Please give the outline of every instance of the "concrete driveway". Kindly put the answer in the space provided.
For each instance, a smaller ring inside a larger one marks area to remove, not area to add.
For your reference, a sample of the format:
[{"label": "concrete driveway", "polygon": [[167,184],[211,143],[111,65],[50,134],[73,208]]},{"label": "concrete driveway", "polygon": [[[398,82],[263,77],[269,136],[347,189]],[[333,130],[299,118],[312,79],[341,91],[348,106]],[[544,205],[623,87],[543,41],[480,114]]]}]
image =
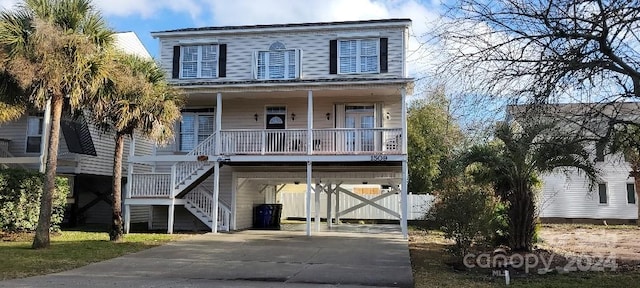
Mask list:
[{"label": "concrete driveway", "polygon": [[228,234],[206,234],[136,253],[56,274],[0,282],[1,287],[204,287],[414,287],[407,242],[402,237],[396,226],[374,225],[340,225],[340,228],[327,232],[319,232],[308,238],[302,231],[246,231]]}]

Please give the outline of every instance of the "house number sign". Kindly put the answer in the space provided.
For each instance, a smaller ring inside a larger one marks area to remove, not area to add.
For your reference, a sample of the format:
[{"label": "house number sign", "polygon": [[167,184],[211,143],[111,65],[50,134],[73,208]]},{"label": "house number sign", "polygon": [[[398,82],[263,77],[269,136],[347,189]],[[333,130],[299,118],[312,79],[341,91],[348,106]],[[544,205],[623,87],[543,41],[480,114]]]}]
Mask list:
[{"label": "house number sign", "polygon": [[371,161],[376,162],[387,161],[387,156],[382,154],[374,154],[376,155],[371,155]]}]

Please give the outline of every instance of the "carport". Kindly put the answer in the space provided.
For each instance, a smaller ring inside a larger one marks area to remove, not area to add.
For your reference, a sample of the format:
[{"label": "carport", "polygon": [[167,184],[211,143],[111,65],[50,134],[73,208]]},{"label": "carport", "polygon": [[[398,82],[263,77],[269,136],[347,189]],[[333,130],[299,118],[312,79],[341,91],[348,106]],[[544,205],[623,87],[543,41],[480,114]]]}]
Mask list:
[{"label": "carport", "polygon": [[[295,167],[280,168],[276,171],[267,172],[256,169],[247,169],[234,172],[234,181],[237,182],[235,196],[247,182],[256,185],[261,193],[269,190],[277,194],[284,185],[306,184],[305,202],[306,224],[305,231],[307,236],[311,236],[313,232],[321,232],[320,194],[326,194],[326,222],[328,230],[334,227],[334,222],[339,225],[341,216],[368,205],[385,212],[399,220],[402,233],[406,240],[407,234],[407,195],[406,189],[406,184],[403,180],[401,167],[354,167],[346,172],[343,166],[339,171],[334,167],[318,167],[314,169],[309,163],[305,172]],[[370,200],[342,187],[349,184],[373,184],[384,185],[391,188]],[[378,201],[395,194],[401,194],[401,211],[393,211],[377,203]],[[349,207],[341,207],[339,194],[347,195],[361,201],[357,205]],[[248,209],[236,204],[236,209]],[[237,210],[236,214],[244,213]]]}]

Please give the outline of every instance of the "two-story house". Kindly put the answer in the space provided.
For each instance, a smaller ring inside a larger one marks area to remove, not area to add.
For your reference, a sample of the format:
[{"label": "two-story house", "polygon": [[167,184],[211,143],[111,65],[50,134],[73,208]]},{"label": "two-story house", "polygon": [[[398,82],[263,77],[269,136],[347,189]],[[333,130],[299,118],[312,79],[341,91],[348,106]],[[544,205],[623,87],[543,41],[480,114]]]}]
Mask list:
[{"label": "two-story house", "polygon": [[537,120],[558,122],[558,131],[584,141],[595,167],[599,173],[596,183],[591,183],[584,174],[576,169],[560,169],[541,175],[542,186],[538,210],[543,222],[582,222],[601,223],[605,220],[609,223],[634,223],[638,216],[635,179],[630,176],[630,165],[621,153],[611,154],[606,143],[598,140],[606,134],[612,119],[623,120],[627,122],[640,123],[640,104],[633,102],[614,102],[612,103],[588,103],[550,104],[539,107],[523,105],[519,106],[508,106],[507,111],[508,117],[517,122],[528,123],[532,117]]},{"label": "two-story house", "polygon": [[155,32],[151,34],[160,41],[160,63],[170,77],[171,84],[183,90],[187,100],[174,142],[166,147],[158,147],[148,156],[140,156],[135,144],[130,153],[128,193],[124,202],[126,231],[144,212],[152,229],[166,229],[170,233],[175,229],[246,229],[252,226],[253,210],[256,205],[270,202],[283,184],[294,185],[306,184],[306,204],[307,234],[311,233],[312,213],[319,226],[319,194],[326,193],[328,197],[328,224],[345,212],[332,195],[346,193],[353,197],[361,197],[342,187],[347,184],[376,184],[388,186],[391,194],[402,193],[401,213],[377,206],[375,202],[389,194],[371,200],[363,199],[363,205],[371,205],[398,217],[406,236],[407,200],[406,110],[405,99],[412,91],[413,80],[408,77],[406,64],[410,19],[388,19],[381,20],[194,28]]},{"label": "two-story house", "polygon": [[[70,225],[77,224],[107,224],[111,222],[112,207],[111,194],[111,186],[114,146],[114,134],[102,132],[85,117],[77,117],[70,115],[66,109],[62,118],[57,171],[59,176],[68,177],[71,190],[67,200],[68,204],[65,219]],[[47,144],[47,128],[50,124],[46,111],[30,111],[27,115],[14,121],[0,124],[0,167],[18,167],[43,171],[46,159],[45,155]],[[114,33],[114,40],[116,48],[128,53],[151,59],[151,57],[135,33],[131,32]],[[137,144],[137,153],[150,153],[153,149],[153,144],[148,141],[139,140]],[[129,148],[129,139],[124,145]]]}]

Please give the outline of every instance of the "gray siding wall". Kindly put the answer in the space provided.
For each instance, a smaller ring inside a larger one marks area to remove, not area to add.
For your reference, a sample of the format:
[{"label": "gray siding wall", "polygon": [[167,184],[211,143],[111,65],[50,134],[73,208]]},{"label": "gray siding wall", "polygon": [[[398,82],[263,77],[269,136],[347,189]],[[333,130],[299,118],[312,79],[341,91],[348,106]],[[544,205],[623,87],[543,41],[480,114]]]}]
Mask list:
[{"label": "gray siding wall", "polygon": [[133,205],[131,206],[130,207],[130,211],[131,223],[147,223],[149,219],[149,211],[151,206]]},{"label": "gray siding wall", "polygon": [[[85,155],[79,155],[78,169],[78,173],[86,174],[111,176],[113,168],[113,161],[115,145],[115,133],[111,132],[102,132],[93,125],[89,125],[90,132],[92,137],[97,156]],[[151,155],[153,152],[154,143],[136,134],[135,155]],[[126,137],[123,153],[123,164],[122,169],[123,177],[126,177],[128,165],[128,157],[130,150],[131,141],[130,137]],[[143,172],[137,169],[136,172]]]},{"label": "gray siding wall", "polygon": [[579,172],[573,171],[566,174],[561,172],[554,173],[543,176],[543,193],[540,201],[541,217],[576,218],[607,219],[637,219],[637,204],[628,204],[626,187],[626,183],[633,183],[633,178],[629,177],[629,164],[620,160],[619,156],[605,158],[606,161],[598,164],[602,172],[600,183],[607,184],[607,193],[608,199],[607,204],[600,204],[597,184],[590,192],[588,180]]},{"label": "gray siding wall", "polygon": [[[235,229],[238,230],[251,228],[253,223],[253,208],[258,205],[265,203],[265,197],[264,192],[259,194],[259,187],[253,181],[246,181],[242,186],[238,187],[236,199],[236,225]],[[241,184],[241,179],[238,179],[238,183]]]},{"label": "gray siding wall", "polygon": [[[9,152],[16,157],[38,157],[41,153],[26,153],[27,127],[27,122],[28,116],[24,116],[16,120],[0,124],[0,138],[10,140],[9,145]],[[59,160],[75,160],[75,154],[73,154],[68,151],[66,142],[61,131],[59,146]],[[64,170],[65,173],[75,172],[74,167],[59,167],[59,170]],[[39,164],[26,164],[25,167],[38,170]],[[64,162],[58,165],[64,166]]]},{"label": "gray siding wall", "polygon": [[[252,68],[253,51],[268,50],[272,43],[278,41],[284,44],[287,49],[301,49],[303,54],[301,63],[303,79],[349,78],[390,77],[403,77],[402,69],[403,59],[403,28],[379,28],[363,27],[356,29],[334,28],[330,31],[270,32],[265,36],[266,32],[250,34],[236,34],[232,31],[211,36],[186,36],[166,37],[160,38],[160,60],[162,68],[167,71],[167,75],[171,76],[173,53],[173,46],[179,46],[181,41],[190,41],[204,43],[211,41],[227,45],[227,77],[220,81],[248,80],[253,79]],[[388,73],[376,74],[361,74],[333,75],[329,74],[329,41],[337,39],[342,32],[354,37],[346,39],[372,38],[371,32],[380,34],[373,37],[388,38]],[[186,83],[193,81],[197,82],[201,80],[177,80]]]}]

